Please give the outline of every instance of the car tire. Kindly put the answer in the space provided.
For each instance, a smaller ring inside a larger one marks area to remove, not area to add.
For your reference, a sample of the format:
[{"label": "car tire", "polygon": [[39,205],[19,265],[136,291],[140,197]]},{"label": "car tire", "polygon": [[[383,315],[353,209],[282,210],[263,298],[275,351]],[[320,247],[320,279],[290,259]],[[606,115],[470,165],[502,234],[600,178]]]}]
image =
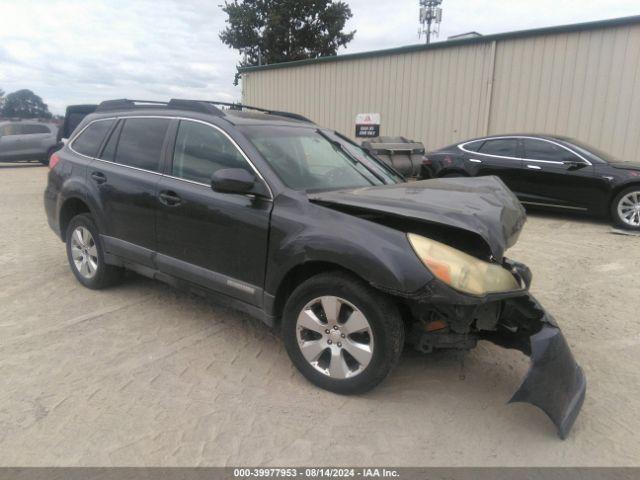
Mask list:
[{"label": "car tire", "polygon": [[453,172],[442,175],[440,178],[459,178],[469,176],[464,174],[456,172]]},{"label": "car tire", "polygon": [[[326,272],[310,278],[296,288],[287,301],[284,309],[282,323],[282,334],[286,350],[297,369],[312,383],[324,389],[341,394],[354,394],[366,392],[380,383],[399,362],[404,343],[404,325],[397,307],[388,296],[374,289],[355,276],[341,272]],[[328,315],[325,310],[335,312]]]},{"label": "car tire", "polygon": [[[611,215],[615,225],[625,229],[640,231],[640,185],[636,185],[621,191],[613,200],[611,206]],[[631,217],[627,216],[625,217],[624,213],[633,213]]]},{"label": "car tire", "polygon": [[69,264],[72,271],[80,283],[91,289],[101,289],[116,284],[121,280],[124,269],[106,264],[104,260],[103,247],[99,235],[98,229],[90,215],[86,214],[81,214],[72,218],[68,226],[66,234],[66,247]]}]

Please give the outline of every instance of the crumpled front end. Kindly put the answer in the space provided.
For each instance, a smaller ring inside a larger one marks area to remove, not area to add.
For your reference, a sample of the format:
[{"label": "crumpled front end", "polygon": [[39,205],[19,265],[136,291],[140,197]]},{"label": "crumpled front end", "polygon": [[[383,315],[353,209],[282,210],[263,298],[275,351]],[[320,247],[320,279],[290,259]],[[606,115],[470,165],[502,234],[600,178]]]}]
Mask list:
[{"label": "crumpled front end", "polygon": [[[555,425],[560,438],[565,439],[580,411],[585,397],[586,381],[583,371],[577,363],[563,334],[555,320],[525,288],[519,292],[473,297],[458,292],[435,280],[417,297],[408,302],[414,316],[418,321],[408,336],[408,341],[418,350],[428,352],[438,349],[469,349],[474,347],[478,340],[488,340],[500,346],[519,350],[531,358],[530,368],[522,383],[509,402],[525,402],[536,406],[545,412]],[[529,269],[524,265],[505,260],[505,264],[510,267],[528,289],[531,279]]]},{"label": "crumpled front end", "polygon": [[332,208],[345,210],[354,213],[360,211],[379,214],[384,217],[401,219],[406,222],[415,221],[428,226],[432,232],[435,224],[449,228],[449,235],[459,236],[461,232],[468,232],[482,240],[488,247],[493,257],[500,260],[507,249],[515,244],[526,221],[525,210],[515,195],[498,177],[485,176],[470,178],[446,178],[354,189],[312,193],[308,193],[309,201]]}]

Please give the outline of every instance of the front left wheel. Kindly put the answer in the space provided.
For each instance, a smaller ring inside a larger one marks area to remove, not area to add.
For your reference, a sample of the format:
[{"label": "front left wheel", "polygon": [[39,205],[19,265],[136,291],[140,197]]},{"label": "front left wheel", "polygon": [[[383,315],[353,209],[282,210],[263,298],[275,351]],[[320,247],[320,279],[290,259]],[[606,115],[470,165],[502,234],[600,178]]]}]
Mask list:
[{"label": "front left wheel", "polygon": [[80,283],[91,289],[101,289],[112,285],[118,282],[122,276],[123,269],[105,263],[102,245],[100,241],[98,230],[91,216],[87,214],[81,214],[76,216],[71,220],[67,229],[66,240],[67,254],[70,268]]},{"label": "front left wheel", "polygon": [[282,331],[285,346],[293,363],[306,378],[321,388],[343,394],[353,394],[368,391],[381,382],[398,363],[404,343],[404,326],[397,307],[388,296],[374,289],[358,278],[342,272],[322,273],[305,281],[291,295],[284,309]]},{"label": "front left wheel", "polygon": [[611,213],[614,220],[617,225],[624,228],[633,230],[640,231],[640,186],[633,186],[619,193],[613,201],[611,207]]}]

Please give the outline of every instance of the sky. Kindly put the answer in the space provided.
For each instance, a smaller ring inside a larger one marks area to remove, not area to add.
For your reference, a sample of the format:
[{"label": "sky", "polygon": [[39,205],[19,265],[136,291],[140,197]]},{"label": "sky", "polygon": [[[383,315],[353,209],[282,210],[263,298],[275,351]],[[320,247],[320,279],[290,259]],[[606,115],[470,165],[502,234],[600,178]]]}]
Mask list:
[{"label": "sky", "polygon": [[[220,42],[218,35],[225,26],[225,15],[219,6],[224,0],[0,0],[0,88],[7,93],[26,87],[42,97],[54,114],[63,114],[67,104],[96,103],[105,99],[122,98],[161,100],[172,98],[213,99],[224,101],[240,101],[241,90],[232,83],[239,55]],[[486,34],[574,23],[640,14],[640,1],[630,0],[443,0],[443,17],[439,40],[445,40],[448,36],[474,30]],[[356,31],[354,40],[345,48],[340,49],[339,54],[388,48],[424,42],[418,38],[418,0],[348,0],[353,16],[346,29]]]}]

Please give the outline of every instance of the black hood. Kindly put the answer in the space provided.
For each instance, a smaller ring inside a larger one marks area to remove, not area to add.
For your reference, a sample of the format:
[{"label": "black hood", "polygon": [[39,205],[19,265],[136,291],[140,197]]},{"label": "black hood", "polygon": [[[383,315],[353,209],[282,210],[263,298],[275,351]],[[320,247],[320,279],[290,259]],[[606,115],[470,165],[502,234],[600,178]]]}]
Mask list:
[{"label": "black hood", "polygon": [[495,259],[501,259],[505,250],[515,244],[526,219],[525,210],[512,192],[496,177],[477,177],[475,178],[454,178],[426,180],[385,186],[369,187],[309,194],[309,199],[316,203],[345,206],[377,212],[387,213],[396,216],[459,228],[479,235],[487,243]]}]

